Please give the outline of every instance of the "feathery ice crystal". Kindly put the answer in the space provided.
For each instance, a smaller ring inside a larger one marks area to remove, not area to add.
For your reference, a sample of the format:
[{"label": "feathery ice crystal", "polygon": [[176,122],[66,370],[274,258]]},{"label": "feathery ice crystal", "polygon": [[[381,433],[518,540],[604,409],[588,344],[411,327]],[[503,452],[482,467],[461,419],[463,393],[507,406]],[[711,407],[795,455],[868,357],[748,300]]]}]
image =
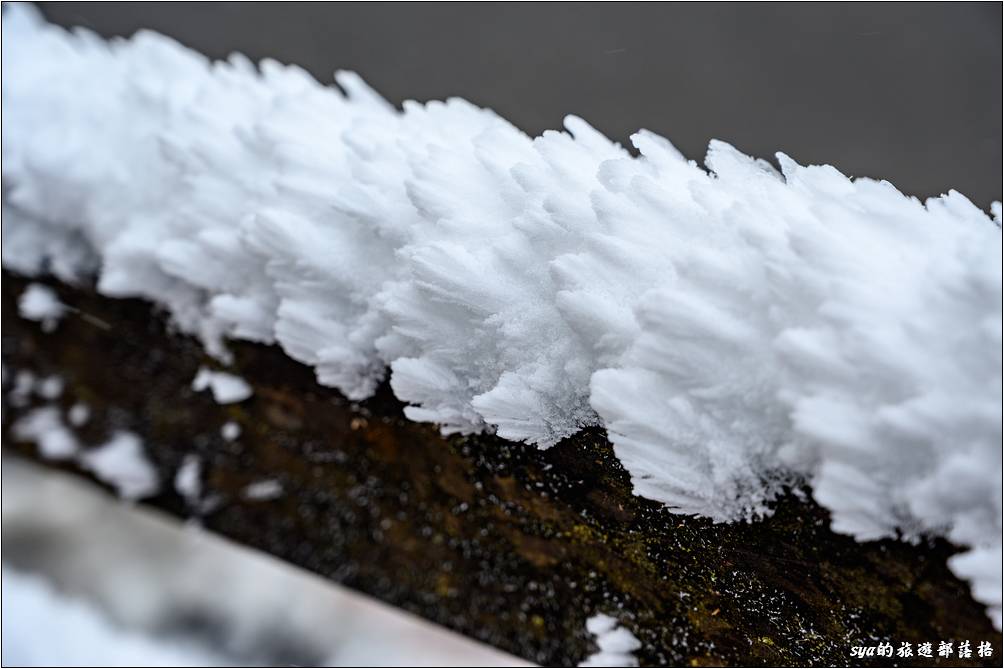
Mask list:
[{"label": "feathery ice crystal", "polygon": [[1000,203],[991,218],[956,192],[922,203],[882,181],[849,179],[830,166],[804,167],[779,153],[781,170],[713,141],[703,168],[681,156],[667,140],[643,130],[633,136],[636,158],[574,116],[566,118],[565,131],[529,137],[493,113],[459,99],[393,108],[350,72],[337,73],[339,88],[321,86],[301,69],[264,60],[258,67],[239,55],[214,63],[150,31],[112,42],[47,25],[29,8],[15,4],[3,15],[3,265],[26,275],[48,272],[69,282],[95,273],[106,296],[141,296],[167,307],[179,327],[200,337],[212,355],[227,361],[227,337],[277,344],[350,398],[367,398],[386,374],[411,419],[438,423],[446,433],[495,429],[501,436],[546,447],[588,425],[604,425],[638,492],[680,511],[726,521],[760,515],[785,483],[805,479],[832,514],[834,529],[859,537],[941,535],[969,549],[951,562],[1001,624],[1002,246]]}]

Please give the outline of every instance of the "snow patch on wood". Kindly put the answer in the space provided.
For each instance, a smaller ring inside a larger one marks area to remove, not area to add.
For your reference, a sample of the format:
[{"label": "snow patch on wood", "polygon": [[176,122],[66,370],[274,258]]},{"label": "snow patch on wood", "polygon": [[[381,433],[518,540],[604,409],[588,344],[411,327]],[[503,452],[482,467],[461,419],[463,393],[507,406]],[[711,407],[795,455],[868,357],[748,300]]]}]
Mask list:
[{"label": "snow patch on wood", "polygon": [[597,614],[587,620],[587,629],[595,638],[599,651],[589,657],[578,665],[582,667],[635,667],[639,664],[633,653],[641,647],[640,642],[630,631],[620,626],[618,620],[606,614]]},{"label": "snow patch on wood", "polygon": [[276,480],[269,479],[252,483],[246,486],[243,491],[244,498],[257,501],[267,501],[276,499],[282,496],[283,492],[283,488],[280,482]]},{"label": "snow patch on wood", "polygon": [[199,369],[192,383],[192,389],[199,392],[210,388],[215,401],[220,404],[238,403],[252,396],[253,390],[245,380],[238,376],[229,373],[209,370],[203,367]]},{"label": "snow patch on wood", "polygon": [[35,442],[38,448],[39,453],[43,458],[55,460],[66,460],[74,458],[80,450],[80,445],[76,437],[71,430],[67,428],[63,422],[58,408],[53,406],[34,408],[12,425],[12,432],[15,438],[19,440]]},{"label": "snow patch on wood", "polygon": [[56,329],[60,320],[66,314],[66,307],[60,301],[56,293],[50,288],[41,284],[31,283],[20,296],[18,303],[19,313],[22,318],[39,322],[45,332],[50,332]]},{"label": "snow patch on wood", "polygon": [[120,431],[102,445],[81,455],[79,459],[80,464],[94,474],[97,479],[114,487],[121,498],[128,500],[137,500],[154,495],[159,491],[159,482],[156,470],[145,455],[142,441],[135,433]]}]

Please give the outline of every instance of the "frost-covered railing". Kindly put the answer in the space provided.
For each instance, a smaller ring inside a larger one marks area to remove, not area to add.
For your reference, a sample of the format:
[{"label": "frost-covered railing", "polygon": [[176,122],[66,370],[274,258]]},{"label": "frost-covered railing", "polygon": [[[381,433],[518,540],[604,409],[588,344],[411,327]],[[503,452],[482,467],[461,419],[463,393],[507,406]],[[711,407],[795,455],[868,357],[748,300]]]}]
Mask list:
[{"label": "frost-covered railing", "polygon": [[[972,656],[961,664],[992,666],[998,662],[1001,638],[965,583],[951,574],[946,561],[957,549],[941,541],[914,545],[899,541],[859,542],[831,531],[828,514],[797,489],[773,502],[771,516],[748,523],[720,523],[673,513],[660,503],[639,497],[602,432],[588,428],[546,450],[485,434],[442,437],[434,427],[408,420],[385,384],[371,399],[355,403],[316,382],[313,372],[275,347],[233,341],[228,372],[217,370],[198,341],[173,331],[156,308],[143,301],[103,297],[87,286],[76,288],[53,281],[37,283],[5,272],[3,280],[4,449],[91,476],[127,501],[138,499],[219,533],[540,664],[745,665],[855,664],[854,648],[955,639],[993,645],[993,657]],[[43,306],[55,304],[63,314],[58,320]]]},{"label": "frost-covered railing", "polygon": [[779,154],[782,172],[715,141],[702,167],[684,159],[667,140],[643,131],[633,136],[636,158],[573,116],[563,132],[529,138],[489,111],[456,100],[394,109],[349,72],[335,76],[343,91],[319,85],[297,68],[265,62],[258,68],[239,56],[215,64],[153,33],[107,43],[84,31],[68,35],[17,6],[4,14],[4,268],[24,274],[47,272],[71,283],[93,275],[103,296],[145,298],[167,309],[176,328],[197,336],[220,366],[234,361],[227,340],[276,344],[292,358],[313,367],[318,381],[357,401],[372,396],[386,374],[409,419],[438,424],[445,434],[490,433],[547,448],[584,430],[603,427],[637,494],[677,511],[723,522],[764,517],[783,491],[806,483],[836,529],[859,539],[943,537],[968,550],[950,561],[1001,626],[1001,204],[991,218],[956,192],[921,204],[882,181],[849,180],[831,167],[803,167]]}]

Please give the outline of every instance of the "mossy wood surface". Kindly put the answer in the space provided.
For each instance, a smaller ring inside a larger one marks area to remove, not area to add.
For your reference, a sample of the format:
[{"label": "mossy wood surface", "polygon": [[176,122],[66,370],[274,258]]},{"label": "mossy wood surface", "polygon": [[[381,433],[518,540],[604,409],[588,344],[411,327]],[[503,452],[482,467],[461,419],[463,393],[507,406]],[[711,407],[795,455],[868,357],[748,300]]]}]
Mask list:
[{"label": "mossy wood surface", "polygon": [[[945,562],[955,549],[941,541],[918,546],[895,541],[859,543],[830,531],[827,513],[802,494],[781,499],[773,517],[750,524],[722,525],[669,513],[659,504],[632,495],[630,481],[601,431],[586,431],[546,451],[488,436],[443,438],[433,426],[409,422],[385,385],[374,399],[356,404],[317,384],[310,369],[291,360],[277,348],[235,342],[233,370],[254,386],[254,396],[240,404],[220,405],[189,387],[199,365],[217,366],[194,340],[172,331],[164,316],[144,301],[105,299],[91,290],[49,283],[73,310],[52,333],[17,316],[17,300],[27,281],[3,274],[3,360],[6,384],[21,370],[62,376],[67,386],[57,402],[65,408],[80,400],[92,409],[92,418],[76,432],[86,447],[98,445],[117,428],[139,433],[162,478],[161,493],[147,502],[183,518],[198,516],[204,527],[534,662],[574,665],[596,650],[584,622],[600,611],[615,616],[643,642],[637,654],[641,665],[855,665],[851,646],[948,640],[992,641],[995,657],[970,659],[876,658],[873,663],[925,666],[1000,665],[1001,637]],[[214,504],[192,508],[171,486],[176,471],[188,453],[202,459],[204,497],[215,497]],[[35,444],[14,442],[8,427],[29,408],[48,402],[35,396],[28,407],[12,407],[4,393],[4,448],[37,458]],[[281,481],[284,495],[270,500],[249,500],[241,493],[248,484],[268,479]],[[226,420],[241,424],[241,437],[229,443],[219,433]]]}]

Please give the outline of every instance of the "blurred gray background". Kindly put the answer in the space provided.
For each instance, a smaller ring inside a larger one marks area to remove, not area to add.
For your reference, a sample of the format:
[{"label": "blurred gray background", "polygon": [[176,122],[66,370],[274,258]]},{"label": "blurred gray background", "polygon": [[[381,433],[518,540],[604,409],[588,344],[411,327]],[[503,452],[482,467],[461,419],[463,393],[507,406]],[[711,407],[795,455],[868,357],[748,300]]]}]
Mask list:
[{"label": "blurred gray background", "polygon": [[792,4],[494,4],[106,3],[55,3],[41,7],[47,18],[63,25],[85,25],[104,35],[128,35],[140,28],[152,28],[216,58],[234,51],[299,64],[327,83],[336,67],[356,70],[391,101],[441,99],[454,94],[492,108],[529,133],[559,127],[564,113],[578,113],[613,138],[623,142],[641,126],[668,136],[688,157],[702,159],[709,138],[720,138],[762,158],[781,149],[803,163],[829,162],[850,175],[886,178],[911,195],[930,196],[955,187],[983,208],[1002,196],[1002,3]]}]

